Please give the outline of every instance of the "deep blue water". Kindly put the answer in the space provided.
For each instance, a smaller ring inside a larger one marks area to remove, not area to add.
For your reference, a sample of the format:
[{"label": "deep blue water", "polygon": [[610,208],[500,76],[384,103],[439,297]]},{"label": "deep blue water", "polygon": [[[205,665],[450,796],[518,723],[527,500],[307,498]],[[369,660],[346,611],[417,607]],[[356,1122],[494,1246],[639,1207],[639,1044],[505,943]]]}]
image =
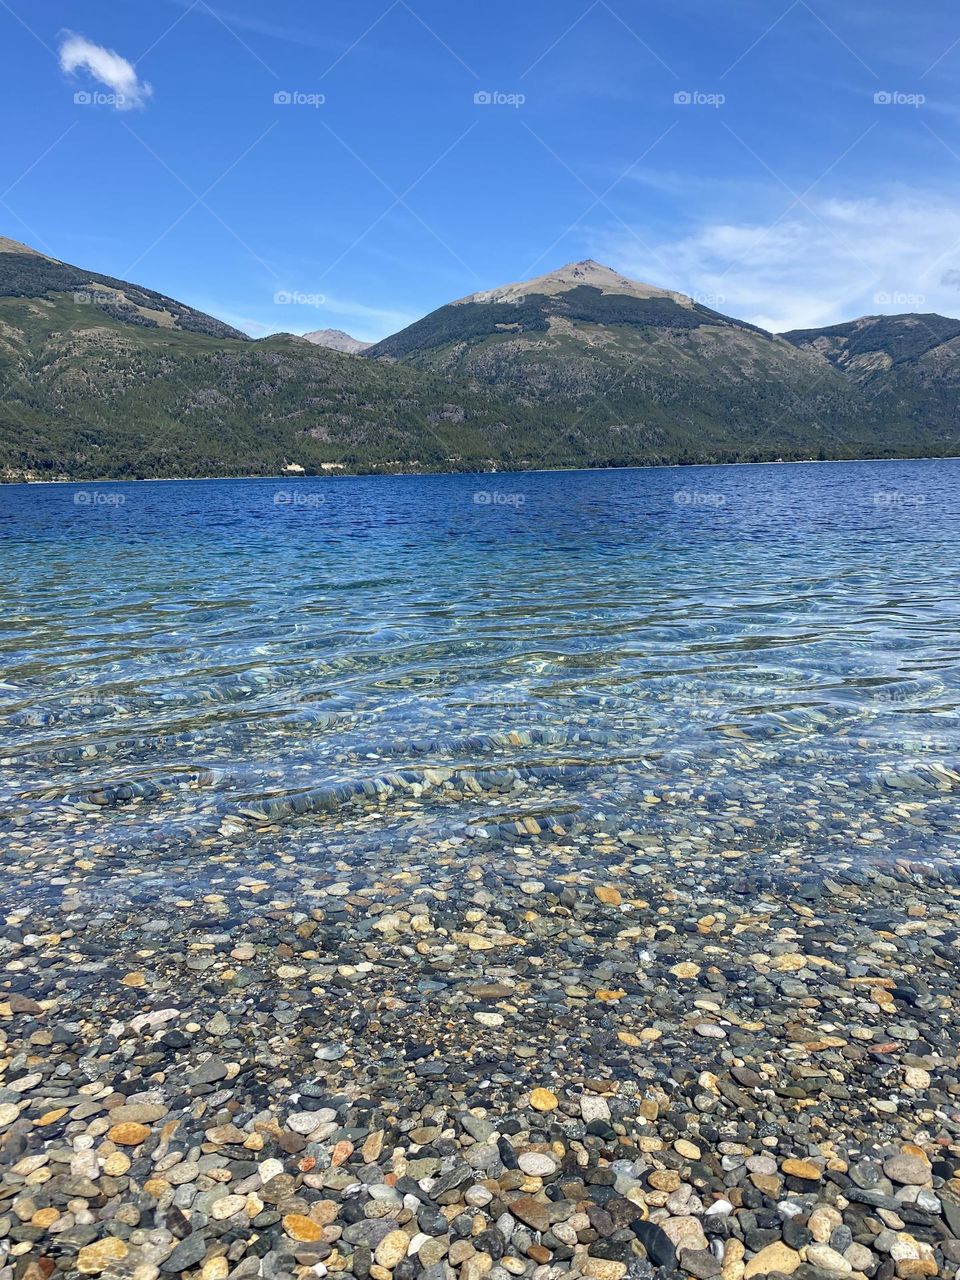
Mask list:
[{"label": "deep blue water", "polygon": [[336,831],[358,848],[380,846],[417,826],[432,839],[485,839],[504,850],[503,824],[536,814],[542,828],[559,819],[588,831],[615,827],[704,854],[741,845],[775,859],[786,847],[814,860],[843,856],[957,858],[960,781],[960,461],[915,461],[401,478],[171,482],[0,487],[0,822],[32,849],[81,853],[86,844],[152,850],[158,865],[195,857],[203,839],[259,848],[269,818],[289,842]]}]

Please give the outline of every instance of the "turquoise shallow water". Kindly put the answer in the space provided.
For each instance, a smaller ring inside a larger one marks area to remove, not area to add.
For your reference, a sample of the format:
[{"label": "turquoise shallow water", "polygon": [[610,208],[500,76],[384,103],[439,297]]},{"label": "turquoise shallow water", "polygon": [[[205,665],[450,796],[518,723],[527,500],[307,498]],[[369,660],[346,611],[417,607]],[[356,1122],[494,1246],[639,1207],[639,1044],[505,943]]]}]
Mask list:
[{"label": "turquoise shallow water", "polygon": [[36,873],[16,890],[45,892],[59,862],[108,848],[123,857],[149,857],[152,874],[198,875],[219,844],[259,857],[270,844],[309,840],[320,858],[330,838],[382,853],[394,840],[487,841],[497,850],[575,830],[629,830],[652,848],[779,855],[786,849],[827,866],[839,856],[957,860],[960,783],[960,461],[916,461],[470,476],[0,487],[0,816],[8,865],[35,854]]}]

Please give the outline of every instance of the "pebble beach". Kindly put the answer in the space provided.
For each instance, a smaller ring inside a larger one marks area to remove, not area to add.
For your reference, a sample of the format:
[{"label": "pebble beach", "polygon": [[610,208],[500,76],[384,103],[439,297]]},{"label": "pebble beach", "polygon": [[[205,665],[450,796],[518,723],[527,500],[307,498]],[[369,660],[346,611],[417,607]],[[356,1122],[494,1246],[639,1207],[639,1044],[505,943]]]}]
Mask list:
[{"label": "pebble beach", "polygon": [[[719,515],[658,496],[677,520],[646,579],[624,591],[623,568],[650,550],[608,524],[583,566],[564,541],[588,537],[594,495],[561,478],[526,478],[526,503],[468,505],[469,477],[431,479],[450,505],[435,528],[436,487],[405,526],[419,544],[447,540],[454,515],[471,524],[435,581],[413,560],[394,583],[358,581],[376,548],[370,520],[334,594],[315,561],[344,512],[279,510],[271,537],[287,548],[286,573],[231,586],[200,536],[210,507],[177,513],[188,531],[164,564],[144,505],[86,510],[71,568],[74,591],[125,561],[129,578],[96,608],[53,607],[28,555],[12,561],[20,601],[4,656],[0,754],[0,1280],[102,1275],[107,1280],[302,1280],[340,1273],[355,1280],[650,1280],[654,1277],[910,1280],[960,1274],[960,922],[958,672],[947,643],[952,587],[918,576],[944,523],[906,532],[875,580],[854,586],[848,540],[823,569],[835,586],[785,587],[782,607],[761,565],[735,590],[726,575],[731,541],[760,539],[738,467]],[[543,611],[536,641],[518,610],[515,577],[536,553],[540,569],[524,586]],[[768,499],[768,556],[797,557],[771,540],[787,521]],[[559,527],[543,486],[562,483],[573,496]],[[441,615],[441,600],[469,600],[472,617]],[[792,518],[821,527],[824,498]],[[684,559],[694,547],[703,586],[690,587]],[[50,553],[69,555],[63,529]]]}]

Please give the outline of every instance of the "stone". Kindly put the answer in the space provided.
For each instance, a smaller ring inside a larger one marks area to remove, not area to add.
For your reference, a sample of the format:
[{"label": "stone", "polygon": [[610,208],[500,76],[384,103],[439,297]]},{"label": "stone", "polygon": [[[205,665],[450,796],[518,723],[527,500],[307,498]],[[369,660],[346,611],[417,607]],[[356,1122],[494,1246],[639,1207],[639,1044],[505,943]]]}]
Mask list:
[{"label": "stone", "polygon": [[680,1259],[680,1264],[684,1270],[701,1280],[712,1280],[721,1273],[721,1264],[718,1258],[708,1250],[684,1249]]},{"label": "stone", "polygon": [[34,1122],[39,1128],[47,1127],[56,1123],[67,1114],[67,1108],[56,1108],[42,1115]]},{"label": "stone", "polygon": [[126,1258],[130,1249],[123,1240],[113,1236],[109,1236],[81,1248],[77,1254],[76,1263],[77,1270],[84,1275],[98,1275],[112,1265]]},{"label": "stone", "polygon": [[655,1190],[669,1194],[678,1190],[681,1184],[680,1172],[676,1170],[665,1169],[652,1171],[648,1176],[648,1182]]},{"label": "stone", "polygon": [[503,1015],[494,1012],[478,1011],[473,1014],[474,1020],[485,1027],[493,1029],[502,1026],[505,1020]]},{"label": "stone", "polygon": [[822,1178],[822,1171],[810,1161],[801,1159],[790,1158],[782,1162],[781,1170],[786,1175],[806,1181],[819,1182]]},{"label": "stone", "polygon": [[151,1134],[150,1128],[146,1125],[138,1122],[128,1121],[114,1125],[108,1131],[107,1136],[114,1144],[128,1146],[137,1146],[144,1142]]},{"label": "stone", "polygon": [[[298,1214],[288,1214],[282,1218],[283,1229],[291,1238],[299,1242],[317,1242],[324,1238],[324,1227],[308,1217]],[[397,1235],[403,1235],[406,1241],[406,1233],[398,1232]],[[387,1265],[381,1261],[379,1265]]]},{"label": "stone", "polygon": [[530,1094],[530,1105],[536,1110],[542,1112],[549,1112],[555,1110],[559,1104],[558,1096],[551,1091],[543,1087],[537,1087],[532,1090]]},{"label": "stone", "polygon": [[548,1230],[552,1222],[551,1206],[544,1202],[528,1195],[524,1195],[512,1200],[509,1205],[510,1213],[535,1230],[542,1232]]},{"label": "stone", "polygon": [[807,1246],[806,1251],[806,1261],[821,1270],[838,1275],[852,1273],[854,1268],[846,1258],[828,1245],[820,1243],[814,1243]]},{"label": "stone", "polygon": [[627,1265],[623,1262],[590,1256],[583,1261],[582,1274],[594,1280],[622,1280],[627,1272]]},{"label": "stone", "polygon": [[428,1268],[441,1262],[446,1255],[448,1250],[446,1242],[438,1238],[430,1238],[419,1248],[417,1256],[422,1268]]},{"label": "stone", "polygon": [[391,1230],[379,1243],[373,1253],[377,1264],[389,1271],[393,1270],[407,1255],[411,1238],[403,1230]]},{"label": "stone", "polygon": [[283,1162],[274,1158],[269,1158],[259,1163],[257,1171],[261,1180],[261,1183],[265,1185],[270,1182],[275,1178],[283,1174],[284,1170]]},{"label": "stone", "polygon": [[727,1239],[723,1247],[722,1269],[721,1274],[724,1280],[743,1280],[745,1273],[745,1266],[744,1261],[745,1247],[742,1241],[735,1237]]},{"label": "stone", "polygon": [[336,1143],[331,1154],[331,1163],[332,1167],[337,1168],[345,1164],[354,1151],[354,1146],[349,1140],[343,1139]]},{"label": "stone", "polygon": [[195,1069],[188,1077],[188,1084],[192,1087],[203,1086],[219,1082],[227,1077],[228,1071],[226,1064],[217,1058],[212,1057]]},{"label": "stone", "polygon": [[631,1222],[630,1228],[645,1251],[649,1260],[654,1266],[674,1270],[677,1261],[675,1249],[669,1236],[655,1223],[641,1219]]},{"label": "stone", "polygon": [[669,1218],[659,1224],[661,1228],[671,1241],[679,1256],[683,1249],[704,1250],[708,1248],[708,1243],[699,1219],[691,1215],[681,1215]]},{"label": "stone", "polygon": [[42,1008],[38,1002],[17,992],[6,993],[6,1002],[12,1014],[21,1014],[38,1015],[42,1013]]},{"label": "stone", "polygon": [[287,1118],[287,1127],[297,1134],[308,1135],[318,1128],[321,1122],[317,1117],[317,1113],[310,1111],[294,1113]]},{"label": "stone", "polygon": [[843,1256],[855,1272],[870,1272],[876,1264],[876,1257],[870,1249],[855,1241],[844,1250]]},{"label": "stone", "polygon": [[786,1275],[792,1274],[801,1264],[801,1255],[781,1242],[776,1241],[763,1248],[748,1261],[744,1273],[744,1280],[751,1280],[755,1276],[763,1276],[774,1272]]},{"label": "stone", "polygon": [[545,1177],[552,1175],[557,1169],[556,1161],[548,1155],[535,1152],[524,1152],[518,1158],[518,1163],[521,1170],[530,1176]]},{"label": "stone", "polygon": [[751,1175],[751,1181],[755,1187],[766,1195],[773,1199],[777,1198],[782,1187],[782,1181],[778,1176],[759,1174],[755,1173]]},{"label": "stone", "polygon": [[337,1061],[345,1057],[348,1052],[348,1046],[342,1042],[334,1042],[318,1048],[315,1055],[316,1059],[323,1061]]},{"label": "stone", "polygon": [[211,1215],[215,1220],[222,1221],[227,1219],[244,1210],[246,1203],[246,1197],[238,1194],[229,1194],[215,1201],[211,1207]]},{"label": "stone", "polygon": [[123,1122],[132,1122],[149,1125],[158,1121],[166,1115],[167,1109],[165,1104],[143,1103],[121,1105],[112,1109],[109,1114],[110,1120],[115,1124]]},{"label": "stone", "polygon": [[493,1257],[486,1252],[478,1251],[464,1261],[460,1270],[460,1280],[482,1280],[493,1267]]},{"label": "stone", "polygon": [[595,895],[599,901],[605,905],[618,906],[622,905],[622,895],[615,887],[606,885],[599,885],[594,888]]},{"label": "stone", "polygon": [[815,1241],[822,1243],[828,1243],[834,1230],[842,1224],[842,1216],[834,1207],[826,1205],[817,1205],[810,1214],[807,1225]]},{"label": "stone", "polygon": [[922,1155],[906,1151],[902,1152],[884,1161],[883,1169],[887,1177],[892,1181],[902,1185],[913,1185],[922,1186],[929,1185],[931,1181],[931,1169],[929,1163]]},{"label": "stone", "polygon": [[368,1135],[363,1144],[361,1149],[361,1153],[365,1163],[375,1163],[379,1158],[383,1149],[385,1134],[383,1130],[377,1130]]},{"label": "stone", "polygon": [[206,1238],[202,1231],[197,1231],[181,1240],[175,1247],[171,1253],[160,1265],[160,1270],[166,1274],[174,1274],[187,1270],[199,1264],[205,1256],[207,1248]]},{"label": "stone", "polygon": [[675,1151],[685,1159],[695,1161],[700,1159],[702,1154],[700,1148],[690,1141],[681,1138],[675,1141],[674,1146]]},{"label": "stone", "polygon": [[18,1117],[20,1113],[20,1107],[12,1103],[0,1103],[0,1128],[5,1128],[12,1124]]},{"label": "stone", "polygon": [[610,1108],[606,1099],[595,1094],[585,1093],[580,1099],[580,1107],[582,1119],[587,1124],[597,1121],[609,1122],[610,1118]]}]

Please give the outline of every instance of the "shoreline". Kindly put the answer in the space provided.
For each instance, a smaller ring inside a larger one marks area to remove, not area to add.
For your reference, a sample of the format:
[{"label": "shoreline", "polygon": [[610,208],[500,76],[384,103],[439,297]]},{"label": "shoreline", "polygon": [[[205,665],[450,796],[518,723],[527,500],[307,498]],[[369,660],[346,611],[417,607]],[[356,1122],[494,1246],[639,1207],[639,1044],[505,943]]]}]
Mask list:
[{"label": "shoreline", "polygon": [[39,480],[0,480],[0,492],[5,487],[30,487],[60,485],[178,483],[188,483],[284,480],[293,483],[318,480],[373,479],[425,479],[433,477],[502,475],[509,476],[594,473],[609,472],[714,469],[730,467],[853,465],[872,463],[950,462],[960,460],[960,454],[914,456],[891,458],[867,457],[862,458],[773,460],[744,462],[635,464],[626,466],[533,468],[521,470],[382,472],[342,472],[312,475],[284,474],[171,477],[109,478]]}]

